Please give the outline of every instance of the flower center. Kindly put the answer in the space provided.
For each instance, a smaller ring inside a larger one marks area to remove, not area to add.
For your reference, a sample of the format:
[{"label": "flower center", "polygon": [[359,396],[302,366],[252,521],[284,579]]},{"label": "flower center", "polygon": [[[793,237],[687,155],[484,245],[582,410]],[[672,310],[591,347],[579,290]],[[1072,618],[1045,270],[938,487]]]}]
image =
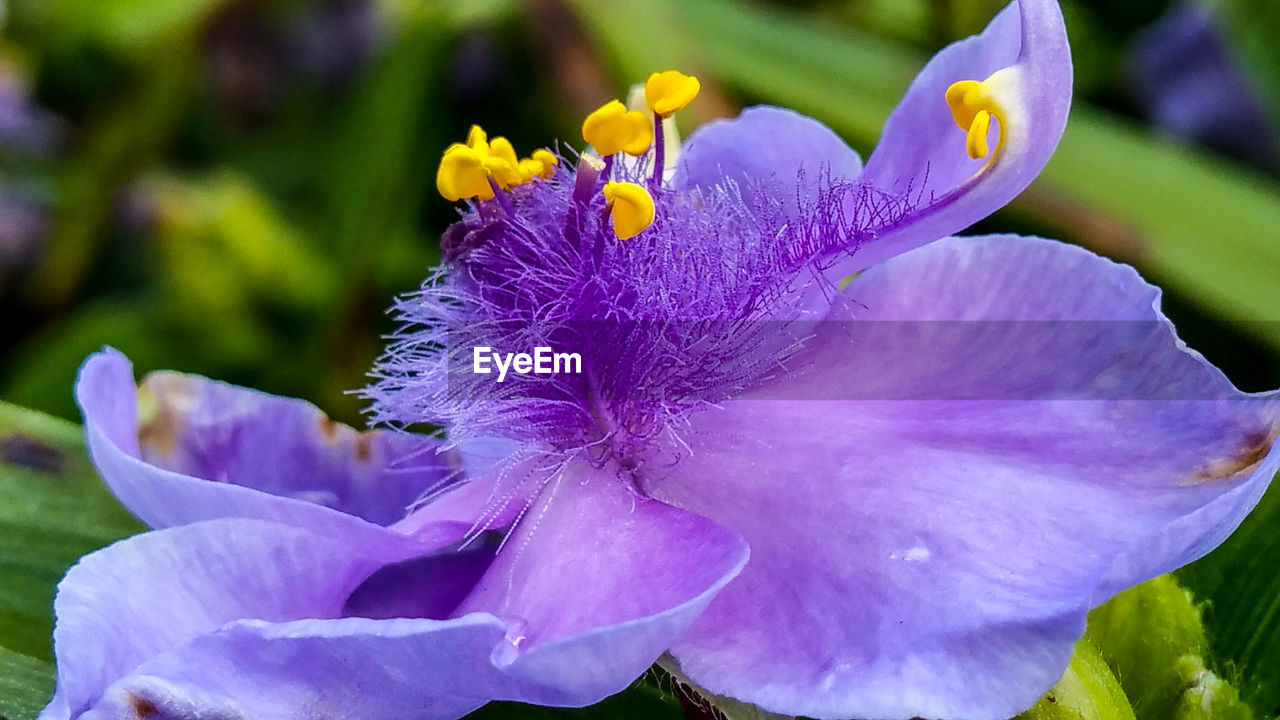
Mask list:
[{"label": "flower center", "polygon": [[[773,176],[693,184],[665,179],[663,121],[697,96],[698,80],[675,71],[651,74],[633,108],[613,99],[587,116],[581,130],[591,149],[571,163],[543,148],[520,160],[510,142],[473,126],[465,141],[446,148],[437,175],[437,187],[448,200],[472,200],[441,240],[445,261],[418,293],[397,303],[403,329],[379,362],[372,398],[375,421],[399,425],[424,422],[447,426],[452,438],[501,436],[628,467],[629,459],[646,455],[654,440],[670,444],[684,414],[726,400],[780,372],[812,331],[801,300],[827,281],[814,263],[889,226],[910,209],[910,201],[848,178],[818,177],[799,196]],[[986,81],[957,83],[946,95],[958,123],[967,128],[970,155],[998,157],[1012,118],[998,72]],[[575,357],[577,372],[539,372],[538,358]],[[994,153],[984,146],[993,116],[1003,133]]]}]

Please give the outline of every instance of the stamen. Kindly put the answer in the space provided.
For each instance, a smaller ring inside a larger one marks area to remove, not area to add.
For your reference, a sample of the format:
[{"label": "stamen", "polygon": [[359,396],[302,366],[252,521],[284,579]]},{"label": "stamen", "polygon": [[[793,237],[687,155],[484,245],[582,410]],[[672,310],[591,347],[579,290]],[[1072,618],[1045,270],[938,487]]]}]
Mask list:
[{"label": "stamen", "polygon": [[584,206],[588,205],[593,196],[600,176],[605,168],[605,164],[597,157],[585,153],[580,156],[575,179],[575,184],[572,197],[576,206]]},{"label": "stamen", "polygon": [[602,156],[608,156],[620,152],[625,152],[634,156],[642,155],[647,151],[652,141],[652,132],[648,120],[643,113],[629,110],[615,98],[587,116],[582,127],[583,138]]},{"label": "stamen", "polygon": [[650,226],[655,219],[655,208],[653,198],[644,187],[633,183],[607,182],[602,190],[607,203],[607,208],[612,218],[615,235],[622,240],[631,238]]},{"label": "stamen", "polygon": [[978,113],[969,129],[966,140],[966,149],[971,158],[977,159],[986,157],[989,152],[987,138],[991,122],[991,116],[988,111],[983,110]]},{"label": "stamen", "polygon": [[533,152],[531,158],[520,159],[519,167],[523,173],[527,173],[530,178],[537,177],[548,179],[554,175],[554,169],[558,163],[558,158],[547,149],[540,149]]},{"label": "stamen", "polygon": [[510,142],[503,137],[496,137],[489,144],[489,152],[484,162],[484,166],[502,190],[507,190],[512,186],[527,181],[532,176],[525,176],[522,172],[514,149]]},{"label": "stamen", "polygon": [[[485,131],[478,125],[473,125],[468,132],[465,144],[455,143],[446,149],[437,172],[437,188],[443,197],[453,202],[466,198],[477,198],[482,201],[492,200],[498,190],[508,190],[513,186],[532,181],[533,177],[550,178],[559,159],[545,148],[534,152],[532,158],[518,159],[514,148],[508,140],[502,137],[495,137],[490,141]],[[508,209],[509,202],[502,200],[503,209]]]},{"label": "stamen", "polygon": [[687,75],[675,70],[652,73],[645,83],[645,98],[647,107],[662,118],[668,117],[687,106],[699,94],[700,84],[696,77]]},{"label": "stamen", "polygon": [[664,120],[662,116],[655,113],[653,117],[654,122],[653,129],[654,139],[654,165],[650,182],[651,186],[657,189],[661,188],[666,163],[665,152],[666,140],[664,136]]},{"label": "stamen", "polygon": [[473,124],[469,130],[466,141],[467,146],[487,153],[489,150],[489,145],[487,141],[487,134],[480,125]]},{"label": "stamen", "polygon": [[996,92],[998,72],[984,81],[964,80],[952,84],[945,93],[946,101],[958,126],[967,132],[966,151],[972,159],[981,159],[991,154],[987,138],[993,116],[998,125],[997,155],[1004,146],[1007,132],[1008,115]]},{"label": "stamen", "polygon": [[483,200],[492,199],[493,193],[485,167],[486,153],[471,146],[455,143],[446,150],[437,171],[437,188],[441,195],[451,202],[473,197]]}]

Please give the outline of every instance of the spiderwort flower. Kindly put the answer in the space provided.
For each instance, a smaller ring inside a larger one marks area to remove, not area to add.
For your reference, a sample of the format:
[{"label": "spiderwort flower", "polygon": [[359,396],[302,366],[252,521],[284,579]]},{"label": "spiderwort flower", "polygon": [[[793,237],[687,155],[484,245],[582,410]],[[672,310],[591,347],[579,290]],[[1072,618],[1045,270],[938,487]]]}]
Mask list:
[{"label": "spiderwort flower", "polygon": [[[575,706],[622,688],[665,650],[699,686],[778,712],[828,718],[1007,718],[1032,704],[1062,673],[1088,610],[1122,588],[1186,563],[1220,542],[1259,498],[1279,463],[1280,399],[1240,394],[1213,368],[1179,343],[1157,307],[1159,293],[1128,268],[1053,241],[1016,237],[944,238],[1003,205],[1026,185],[1051,154],[1067,118],[1070,70],[1061,15],[1051,0],[1017,0],[981,34],[941,51],[915,80],[866,166],[825,126],[786,110],[759,107],[695,131],[676,158],[665,157],[664,119],[697,96],[696,79],[660,72],[645,87],[650,134],[623,108],[608,103],[584,122],[584,140],[608,157],[518,154],[478,128],[445,152],[436,180],[441,194],[468,207],[442,240],[446,262],[419,292],[396,305],[405,326],[380,362],[370,394],[375,419],[395,426],[431,422],[447,428],[444,441],[388,434],[372,475],[330,445],[306,406],[188,378],[139,419],[127,362],[111,352],[89,359],[78,387],[95,461],[122,500],[160,530],[95,553],[70,572],[58,595],[59,690],[45,717],[219,714],[232,716],[455,717],[491,698]],[[538,347],[582,354],[583,373],[522,372],[512,358]],[[470,362],[482,346],[518,368],[501,383]],[[412,476],[383,494],[375,485],[396,472]]]}]

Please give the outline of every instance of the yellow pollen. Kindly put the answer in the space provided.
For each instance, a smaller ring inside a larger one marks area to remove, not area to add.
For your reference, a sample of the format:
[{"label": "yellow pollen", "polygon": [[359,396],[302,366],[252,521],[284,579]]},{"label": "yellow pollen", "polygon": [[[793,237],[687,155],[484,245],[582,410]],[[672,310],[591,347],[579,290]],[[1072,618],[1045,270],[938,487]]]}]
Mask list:
[{"label": "yellow pollen", "polygon": [[558,165],[558,158],[552,153],[545,149],[539,149],[532,152],[531,160],[542,164],[543,168],[543,172],[535,173],[541,177],[548,178],[554,174],[554,167]]},{"label": "yellow pollen", "polygon": [[441,195],[451,202],[456,202],[462,199],[475,197],[481,200],[492,200],[493,194],[485,167],[486,153],[467,145],[455,143],[446,150],[437,171],[437,188]]},{"label": "yellow pollen", "polygon": [[495,137],[489,144],[489,151],[484,161],[484,166],[501,189],[507,189],[512,186],[526,181],[531,178],[522,172],[514,149],[510,142],[504,137]]},{"label": "yellow pollen", "polygon": [[526,181],[531,181],[533,177],[548,178],[554,176],[554,169],[558,162],[558,158],[545,148],[534,151],[531,158],[524,158],[519,161],[519,168]]},{"label": "yellow pollen", "polygon": [[466,144],[470,148],[488,152],[489,146],[487,139],[487,133],[478,125],[473,124],[469,130],[467,137]]},{"label": "yellow pollen", "polygon": [[443,197],[453,202],[468,198],[477,198],[483,201],[494,198],[493,183],[503,190],[532,180],[534,176],[551,177],[558,159],[546,149],[535,151],[532,159],[518,159],[514,147],[505,137],[494,137],[491,141],[481,126],[473,125],[467,133],[466,143],[454,143],[445,150],[437,174],[437,188]]},{"label": "yellow pollen", "polygon": [[987,138],[991,122],[991,116],[988,111],[982,110],[977,113],[966,137],[966,150],[971,158],[977,159],[986,157],[989,152]]},{"label": "yellow pollen", "polygon": [[665,119],[685,107],[698,95],[700,84],[696,77],[687,75],[675,70],[652,73],[645,83],[645,102],[650,111],[655,113]]},{"label": "yellow pollen", "polygon": [[542,162],[528,158],[524,158],[519,161],[518,167],[519,171],[525,182],[529,181],[534,177],[549,177],[550,174]]},{"label": "yellow pollen", "polygon": [[958,126],[967,132],[966,150],[971,158],[982,159],[991,153],[987,139],[992,119],[996,120],[998,127],[997,155],[1003,146],[1005,137],[1007,116],[991,86],[991,77],[986,81],[963,80],[952,84],[945,93],[946,101]]},{"label": "yellow pollen", "polygon": [[615,235],[622,240],[635,236],[653,223],[655,215],[654,201],[648,191],[643,187],[634,183],[616,182],[607,182],[602,190],[613,221]]},{"label": "yellow pollen", "polygon": [[636,156],[644,154],[648,149],[652,141],[653,132],[650,120],[641,112],[627,110],[625,105],[615,99],[602,106],[587,116],[582,127],[583,138],[602,156],[623,152]]}]

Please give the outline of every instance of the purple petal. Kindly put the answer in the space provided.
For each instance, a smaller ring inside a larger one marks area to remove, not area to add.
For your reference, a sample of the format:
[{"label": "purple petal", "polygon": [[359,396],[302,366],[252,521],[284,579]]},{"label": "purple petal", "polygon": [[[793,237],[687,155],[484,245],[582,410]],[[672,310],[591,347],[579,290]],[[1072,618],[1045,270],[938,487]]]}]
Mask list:
[{"label": "purple petal", "polygon": [[[83,558],[60,584],[55,606],[57,621],[54,637],[58,669],[58,690],[41,718],[74,718],[97,703],[104,692],[148,662],[182,648],[193,639],[246,617],[269,623],[306,618],[336,618],[351,591],[379,566],[407,558],[417,551],[415,544],[387,532],[377,543],[359,544],[322,537],[294,528],[251,520],[220,520],[145,534],[121,542]],[[210,665],[200,669],[200,682],[236,671],[235,665]],[[164,704],[162,699],[136,694],[140,703]],[[117,691],[113,697],[129,699]],[[248,716],[267,716],[249,711]]]},{"label": "purple petal", "polygon": [[[163,530],[129,539],[85,558],[61,584],[56,609],[59,689],[42,720],[83,717],[123,717],[144,707],[162,716],[198,716],[291,717],[306,708],[334,718],[456,718],[491,699],[584,706],[626,687],[670,645],[746,561],[746,548],[737,536],[704,519],[634,495],[610,475],[599,472],[584,486],[580,476],[566,477],[507,544],[497,562],[453,618],[389,617],[403,613],[438,613],[486,560],[484,551],[416,559],[417,545],[389,533],[378,544],[359,545],[257,520],[223,519]],[[562,542],[577,542],[577,552],[563,553]],[[341,616],[366,611],[386,619]]]},{"label": "purple petal", "polygon": [[588,704],[624,688],[667,649],[746,562],[747,550],[740,537],[707,519],[637,495],[615,471],[575,465],[551,481],[512,536],[508,537],[492,566],[457,612],[491,613],[521,631],[514,641],[524,651],[508,672],[531,683],[546,685],[546,692],[523,697],[541,704]]},{"label": "purple petal", "polygon": [[[495,676],[489,656],[502,640],[502,627],[495,619],[478,615],[451,621],[339,619],[335,620],[306,620],[277,624],[248,621],[233,622],[217,632],[202,635],[178,651],[157,657],[110,687],[93,711],[80,717],[84,720],[144,717],[205,718],[274,718],[321,717],[333,720],[455,720],[484,705],[488,698],[473,693],[487,690]],[[67,716],[46,714],[39,720],[62,720]]]},{"label": "purple petal", "polygon": [[[915,207],[893,225],[862,245],[850,260],[840,263],[838,274],[849,274],[926,243],[961,230],[1005,205],[1032,181],[1050,157],[1064,130],[1071,98],[1072,68],[1061,11],[1054,0],[1017,0],[998,15],[981,35],[962,40],[942,50],[923,69],[889,119],[860,180],[886,193],[906,198]],[[1000,97],[1011,119],[1004,129],[1005,147],[984,170],[985,160],[972,160],[965,151],[965,132],[957,127],[944,97],[949,85],[962,80],[982,81],[1004,68],[1012,68]]]},{"label": "purple petal", "polygon": [[546,463],[537,452],[525,452],[521,446],[511,441],[494,438],[480,438],[462,442],[456,449],[465,476],[442,492],[428,497],[392,528],[404,534],[417,535],[425,531],[440,534],[440,528],[463,526],[468,534],[505,528],[512,524],[531,503],[542,485],[555,469],[542,466]]},{"label": "purple petal", "polygon": [[874,267],[856,278],[790,379],[691,417],[690,453],[669,475],[649,482],[654,497],[711,518],[745,536],[752,560],[672,650],[689,676],[708,690],[759,704],[769,710],[822,717],[1008,717],[1030,706],[1062,673],[1089,609],[1125,587],[1194,560],[1227,535],[1261,495],[1279,465],[1280,399],[1241,394],[1199,356],[1183,348],[1156,307],[1159,294],[1132,270],[1071,246],[1026,237],[947,239]]},{"label": "purple petal", "polygon": [[447,618],[453,616],[456,610],[490,566],[494,556],[494,549],[488,546],[437,555],[414,558],[382,568],[373,574],[352,593],[344,605],[343,615],[376,619],[409,618]]},{"label": "purple petal", "polygon": [[[452,472],[429,438],[386,432],[358,433],[331,420],[309,403],[244,389],[194,376],[166,373],[152,375],[136,389],[128,359],[109,349],[90,357],[81,372],[77,388],[93,458],[107,483],[124,504],[151,526],[160,528],[221,517],[252,517],[289,523],[321,532],[386,533],[379,525],[399,520],[418,497],[447,481]],[[467,528],[433,528],[444,535],[422,541],[439,546],[456,540]],[[147,418],[139,422],[139,396],[145,401]]]},{"label": "purple petal", "polygon": [[825,182],[850,182],[857,178],[862,170],[860,156],[831,130],[820,122],[784,108],[760,106],[745,109],[737,118],[710,122],[698,128],[685,143],[672,183],[675,188],[711,187],[731,182],[746,193],[763,181],[782,198],[788,201],[811,195]]}]

